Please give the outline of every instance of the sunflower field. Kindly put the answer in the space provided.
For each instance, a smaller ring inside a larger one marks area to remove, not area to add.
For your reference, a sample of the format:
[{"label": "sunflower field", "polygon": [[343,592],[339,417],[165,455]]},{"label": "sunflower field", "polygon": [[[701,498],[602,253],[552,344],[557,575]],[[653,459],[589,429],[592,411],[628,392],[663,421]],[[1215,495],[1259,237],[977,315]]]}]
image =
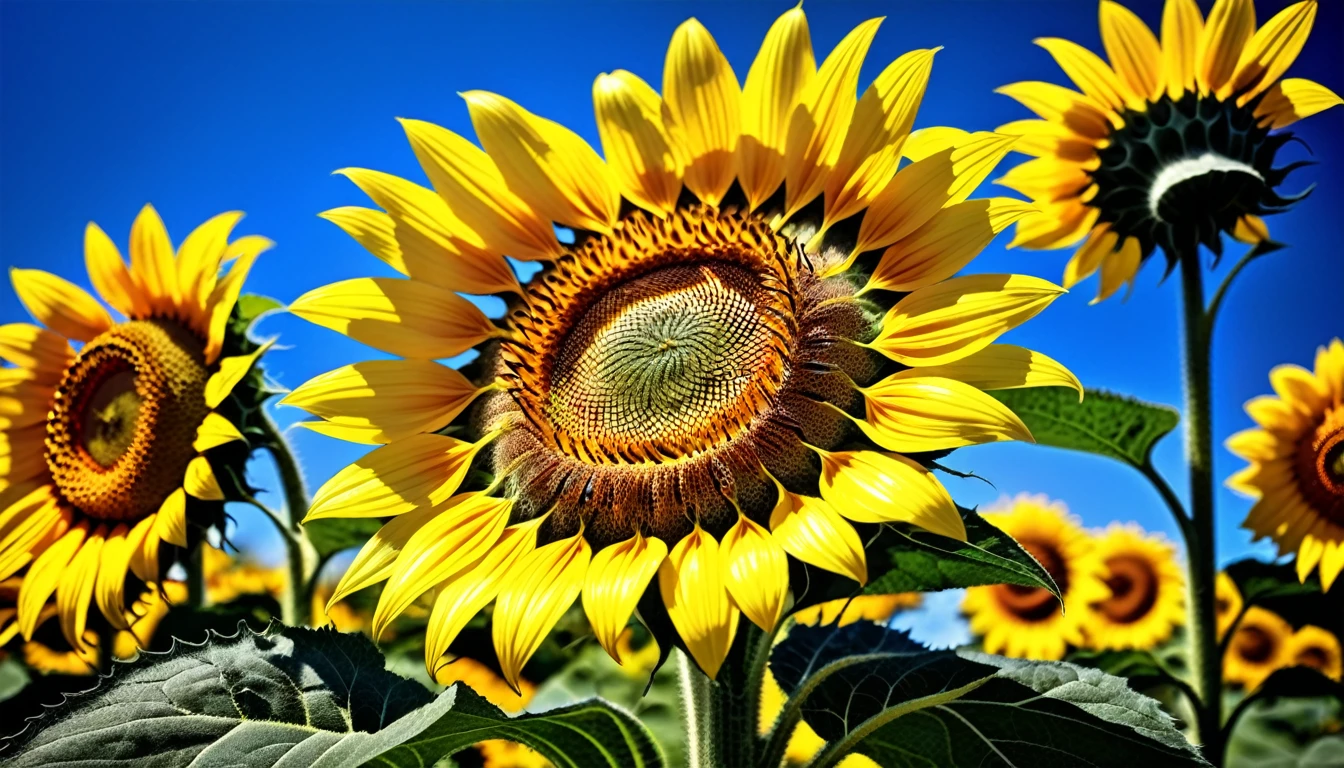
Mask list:
[{"label": "sunflower field", "polygon": [[441,768],[1198,768],[1344,767],[1344,274],[1336,236],[1344,203],[1344,5],[1330,0],[1040,0],[820,3],[446,3],[10,0],[0,5],[0,213],[10,285],[0,292],[0,759],[11,766],[437,766]]}]

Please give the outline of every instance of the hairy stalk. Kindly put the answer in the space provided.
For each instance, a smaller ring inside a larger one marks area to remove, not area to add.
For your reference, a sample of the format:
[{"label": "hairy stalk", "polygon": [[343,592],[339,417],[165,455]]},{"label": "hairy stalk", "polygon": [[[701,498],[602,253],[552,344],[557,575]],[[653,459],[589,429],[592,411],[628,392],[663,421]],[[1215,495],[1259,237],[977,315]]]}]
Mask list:
[{"label": "hairy stalk", "polygon": [[203,548],[206,544],[202,542],[189,552],[183,565],[186,572],[187,602],[190,607],[197,609],[205,607],[207,603],[205,588]]},{"label": "hairy stalk", "polygon": [[97,625],[97,645],[96,662],[98,675],[103,676],[111,674],[114,658],[117,630],[104,620],[98,620]]},{"label": "hairy stalk", "polygon": [[289,577],[281,602],[282,620],[287,626],[302,626],[311,623],[311,596],[321,560],[298,523],[309,506],[305,483],[297,462],[286,441],[269,415],[262,411],[260,424],[266,436],[264,445],[272,457],[278,472],[283,490],[287,520],[282,519],[254,500],[253,503],[267,513],[280,531],[286,545]]},{"label": "hairy stalk", "polygon": [[688,768],[719,768],[717,749],[720,745],[715,743],[718,718],[713,710],[716,704],[712,689],[715,684],[699,669],[689,655],[678,652],[677,659],[687,739]]},{"label": "hairy stalk", "polygon": [[764,632],[753,624],[744,621],[738,631],[733,645],[719,670],[716,680],[711,681],[686,654],[681,655],[680,675],[688,740],[688,750],[691,768],[724,768],[754,765],[761,742],[757,737],[760,702],[760,691],[773,634]]},{"label": "hairy stalk", "polygon": [[1215,585],[1216,571],[1212,460],[1210,353],[1211,344],[1209,318],[1205,308],[1201,266],[1197,248],[1180,255],[1183,295],[1185,416],[1187,432],[1186,447],[1190,486],[1190,519],[1188,527],[1182,527],[1189,559],[1188,599],[1191,663],[1195,676],[1195,687],[1200,697],[1198,709],[1198,731],[1206,759],[1214,765],[1221,765],[1223,744],[1221,729],[1222,667],[1216,632],[1215,609]]}]

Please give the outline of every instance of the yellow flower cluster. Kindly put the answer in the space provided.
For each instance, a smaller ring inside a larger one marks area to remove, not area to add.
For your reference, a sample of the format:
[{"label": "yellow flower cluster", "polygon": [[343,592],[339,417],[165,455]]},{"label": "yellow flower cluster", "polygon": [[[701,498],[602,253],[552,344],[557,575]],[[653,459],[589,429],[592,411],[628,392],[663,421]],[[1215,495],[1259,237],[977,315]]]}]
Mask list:
[{"label": "yellow flower cluster", "polygon": [[1277,614],[1259,606],[1245,606],[1237,586],[1225,572],[1218,575],[1216,601],[1218,634],[1221,640],[1228,630],[1234,631],[1224,655],[1224,679],[1249,691],[1258,687],[1271,674],[1279,669],[1296,666],[1314,668],[1329,678],[1339,681],[1344,667],[1341,661],[1341,642],[1334,634],[1318,626],[1306,625],[1294,630],[1290,624]]}]

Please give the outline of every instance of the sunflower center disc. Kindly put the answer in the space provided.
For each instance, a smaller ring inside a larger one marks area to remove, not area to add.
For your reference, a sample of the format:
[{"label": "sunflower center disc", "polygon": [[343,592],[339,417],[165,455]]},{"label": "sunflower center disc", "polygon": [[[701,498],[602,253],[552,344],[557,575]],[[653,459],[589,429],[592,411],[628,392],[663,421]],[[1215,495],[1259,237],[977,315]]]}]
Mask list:
[{"label": "sunflower center disc", "polygon": [[157,511],[165,498],[181,485],[186,466],[194,456],[195,430],[207,413],[203,390],[208,377],[200,341],[173,323],[157,321],[131,321],[115,327],[87,343],[63,377],[47,422],[46,459],[55,483],[65,500],[91,517],[110,520],[135,520]]},{"label": "sunflower center disc", "polygon": [[[1041,621],[1055,614],[1059,606],[1057,598],[1044,588],[1015,585],[1002,585],[999,589],[999,600],[1006,608],[1025,620],[1034,621]],[[1018,542],[1034,557],[1054,580],[1062,593],[1068,593],[1068,574],[1064,559],[1054,547],[1031,541]]]},{"label": "sunflower center disc", "polygon": [[1236,649],[1240,657],[1247,661],[1255,663],[1265,662],[1273,655],[1275,643],[1274,639],[1266,632],[1258,627],[1250,626],[1238,630]]},{"label": "sunflower center disc", "polygon": [[1296,473],[1303,496],[1312,508],[1336,524],[1344,525],[1344,408],[1335,408],[1327,412],[1322,422],[1314,432],[1310,432],[1299,442],[1295,464]]},{"label": "sunflower center disc", "polygon": [[772,330],[762,317],[760,307],[769,305],[759,279],[741,267],[722,262],[668,266],[621,284],[593,303],[563,341],[552,373],[549,417],[556,426],[579,438],[601,443],[617,453],[634,444],[649,447],[648,453],[677,457],[736,436],[764,406],[780,375],[780,357],[772,346]]},{"label": "sunflower center disc", "polygon": [[1110,573],[1106,580],[1111,592],[1111,597],[1101,603],[1100,608],[1109,619],[1118,623],[1133,623],[1147,616],[1156,603],[1158,590],[1158,578],[1147,561],[1137,557],[1127,556],[1117,556],[1105,561]]}]

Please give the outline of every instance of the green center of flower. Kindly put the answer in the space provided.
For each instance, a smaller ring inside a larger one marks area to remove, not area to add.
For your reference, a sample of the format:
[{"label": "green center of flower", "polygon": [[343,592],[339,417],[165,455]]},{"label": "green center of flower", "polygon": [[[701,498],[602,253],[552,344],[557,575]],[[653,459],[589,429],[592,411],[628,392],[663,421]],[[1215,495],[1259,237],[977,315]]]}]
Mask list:
[{"label": "green center of flower", "polygon": [[133,442],[137,429],[143,399],[136,390],[136,377],[133,371],[121,370],[107,377],[95,390],[86,408],[81,437],[84,449],[97,464],[103,467],[110,467],[125,454]]}]

